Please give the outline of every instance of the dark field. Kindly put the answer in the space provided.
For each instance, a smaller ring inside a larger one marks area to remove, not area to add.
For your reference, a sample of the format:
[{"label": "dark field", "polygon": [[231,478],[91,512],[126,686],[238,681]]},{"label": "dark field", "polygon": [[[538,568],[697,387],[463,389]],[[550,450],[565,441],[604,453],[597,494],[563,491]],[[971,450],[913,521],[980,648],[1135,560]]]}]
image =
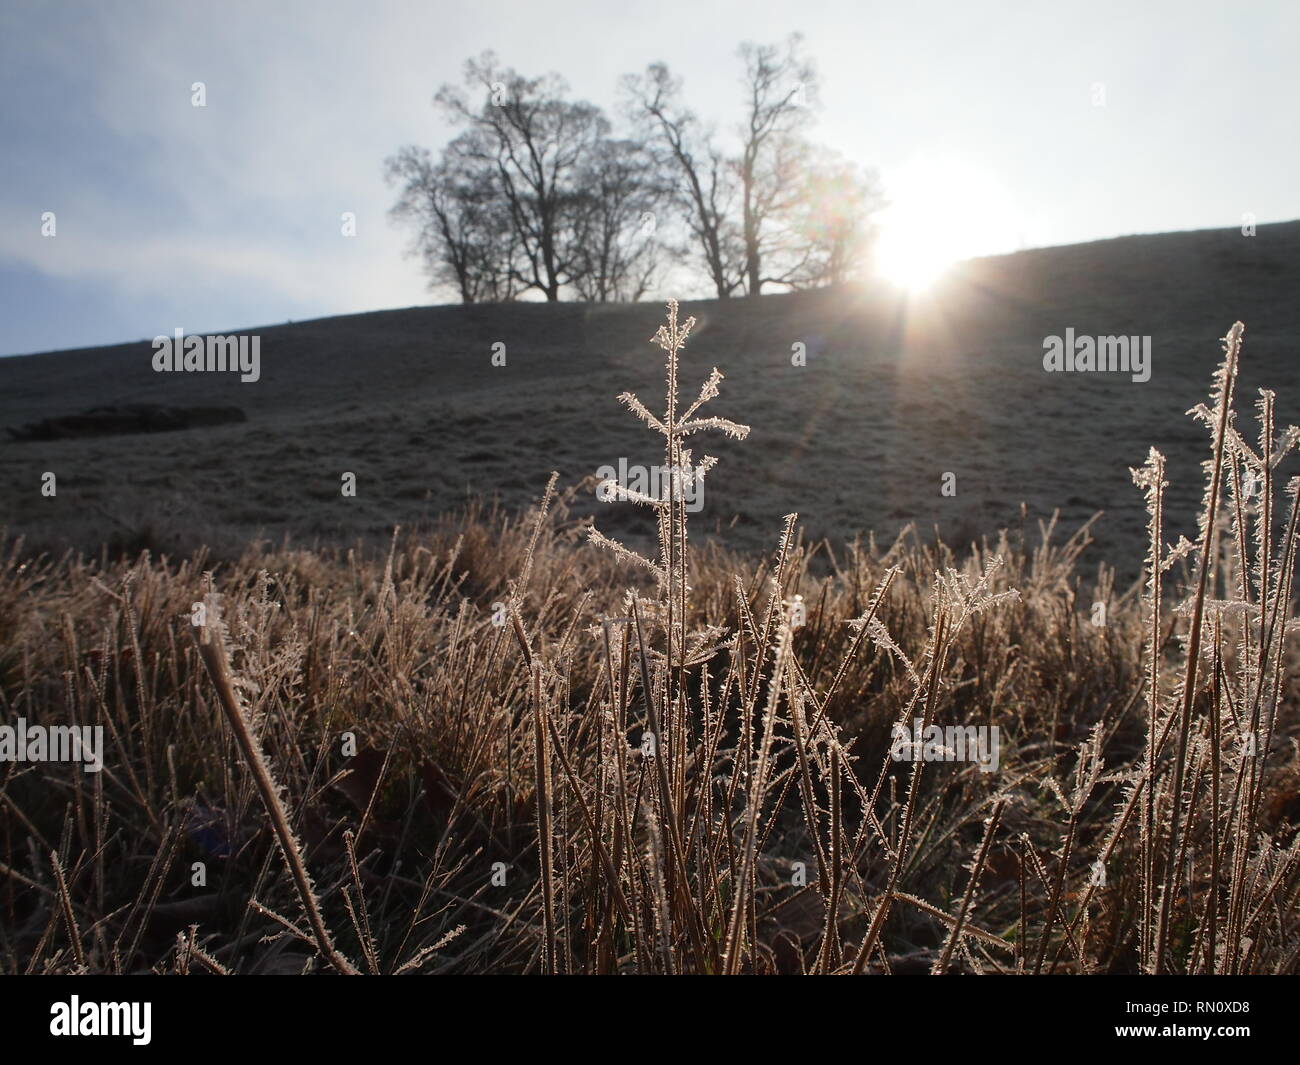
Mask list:
[{"label": "dark field", "polygon": [[[768,548],[782,515],[797,510],[808,536],[840,544],[870,530],[887,542],[908,522],[957,544],[1020,522],[1020,503],[1027,504],[1030,528],[1058,508],[1068,529],[1103,511],[1088,560],[1106,559],[1131,576],[1143,549],[1144,512],[1128,471],[1155,445],[1169,456],[1168,528],[1190,536],[1199,495],[1203,437],[1184,413],[1203,396],[1220,351],[1216,340],[1237,318],[1247,323],[1250,351],[1241,379],[1246,419],[1259,384],[1278,390],[1278,424],[1300,421],[1300,223],[1262,226],[1254,238],[1229,230],[1125,238],[969,262],[938,289],[910,303],[883,291],[840,290],[683,304],[699,321],[683,370],[702,378],[713,365],[725,374],[724,414],[754,427],[749,441],[719,441],[695,535],[727,526],[726,545],[744,551]],[[53,442],[0,441],[0,520],[35,545],[96,550],[106,538],[121,546],[187,552],[201,543],[233,555],[254,535],[310,543],[385,542],[395,523],[411,528],[478,495],[515,509],[536,498],[552,469],[570,486],[620,458],[649,465],[658,460],[614,397],[624,390],[657,397],[663,371],[648,340],[662,316],[661,306],[513,305],[419,308],[242,330],[261,336],[261,380],[244,384],[233,374],[154,373],[148,343],[0,360],[0,425],[11,428],[96,407],[142,403],[241,408],[244,424]],[[1077,335],[1149,335],[1152,377],[1142,384],[1121,373],[1044,373],[1043,340],[1072,326]],[[587,486],[579,503],[617,533],[634,536],[644,527],[630,508],[599,504]],[[58,497],[40,496],[44,471],[58,474]],[[356,473],[356,498],[340,495],[341,475]],[[807,366],[790,365],[794,344],[805,344]],[[940,496],[941,479],[955,473],[956,496]],[[496,343],[505,344],[506,366],[491,365]]]}]

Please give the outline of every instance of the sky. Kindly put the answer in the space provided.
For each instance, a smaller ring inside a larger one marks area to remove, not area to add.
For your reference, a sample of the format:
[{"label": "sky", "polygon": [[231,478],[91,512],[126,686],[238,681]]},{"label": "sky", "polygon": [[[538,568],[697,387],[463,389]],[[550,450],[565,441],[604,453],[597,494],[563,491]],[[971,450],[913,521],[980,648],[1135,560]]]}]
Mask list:
[{"label": "sky", "polygon": [[[741,108],[739,42],[777,42],[800,31],[821,78],[815,139],[879,174],[894,205],[883,221],[900,235],[944,233],[948,254],[979,255],[1135,233],[1240,226],[1247,212],[1261,224],[1300,218],[1298,119],[1300,3],[1280,2],[923,2],[744,0],[447,3],[366,2],[4,2],[0,7],[0,355],[137,340],[173,332],[218,332],[337,314],[450,301],[450,293],[431,293],[417,261],[405,255],[409,235],[387,218],[396,191],[384,181],[383,160],[408,142],[438,150],[453,133],[431,102],[440,84],[460,81],[464,60],[488,49],[524,75],[559,72],[576,96],[615,111],[620,77],[663,59],[683,81],[686,102],[726,133]],[[193,83],[204,83],[206,106],[193,107]],[[355,215],[355,236],[343,236],[343,212]]]}]

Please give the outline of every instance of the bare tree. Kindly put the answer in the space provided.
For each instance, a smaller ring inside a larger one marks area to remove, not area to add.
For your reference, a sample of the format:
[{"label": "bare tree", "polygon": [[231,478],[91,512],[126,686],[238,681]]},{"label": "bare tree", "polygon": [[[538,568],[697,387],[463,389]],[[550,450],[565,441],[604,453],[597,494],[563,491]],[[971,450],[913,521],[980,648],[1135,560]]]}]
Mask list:
[{"label": "bare tree", "polygon": [[606,140],[597,145],[588,163],[583,182],[588,207],[582,212],[578,243],[583,261],[573,284],[582,299],[597,302],[641,299],[655,283],[660,264],[657,228],[670,188],[655,172],[653,155],[642,145],[633,140]]},{"label": "bare tree", "polygon": [[843,159],[836,159],[809,174],[805,200],[804,231],[820,255],[819,276],[823,283],[838,284],[863,276],[878,231],[872,217],[888,206],[878,175],[874,170],[864,171]]},{"label": "bare tree", "polygon": [[518,254],[518,244],[509,218],[491,180],[467,170],[458,171],[446,161],[435,164],[426,149],[406,146],[385,162],[388,182],[402,185],[398,201],[389,213],[396,219],[412,222],[416,230],[411,250],[422,257],[432,286],[453,285],[464,303],[511,300],[518,293],[511,266]]},{"label": "bare tree", "polygon": [[627,109],[646,135],[662,171],[672,175],[672,195],[695,244],[719,300],[730,297],[743,282],[740,238],[731,216],[736,191],[735,168],[714,144],[712,134],[680,100],[681,85],[664,63],[654,63],[641,75],[628,75],[624,80]]},{"label": "bare tree", "polygon": [[846,282],[863,275],[875,233],[872,217],[886,205],[876,172],[863,170],[829,149],[808,145],[802,150],[788,210],[782,210],[775,217],[764,240],[765,282],[781,283],[795,289]]},{"label": "bare tree", "polygon": [[765,284],[799,288],[842,281],[853,274],[871,236],[870,213],[880,205],[874,182],[804,136],[815,103],[816,75],[796,34],[781,45],[741,44],[746,104],[732,155],[719,145],[712,130],[682,103],[680,83],[661,62],[623,80],[625,110],[635,123],[634,138],[614,139],[604,113],[590,102],[567,100],[567,86],[557,74],[530,79],[499,65],[491,51],[465,63],[464,89],[444,84],[434,100],[461,129],[435,162],[424,148],[406,147],[387,161],[388,179],[402,187],[393,215],[416,226],[415,244],[434,283],[454,286],[464,302],[514,299],[533,291],[553,302],[571,294],[589,301],[637,300],[657,285],[664,251],[692,251],[719,299],[761,293]]},{"label": "bare tree", "polygon": [[741,227],[744,246],[744,271],[747,296],[759,295],[765,282],[788,282],[789,276],[764,276],[765,239],[771,218],[794,207],[793,177],[807,149],[799,135],[809,122],[817,85],[813,64],[802,55],[802,36],[793,33],[783,46],[743,43],[738,52],[745,66],[746,110],[742,131],[741,154],[737,164],[741,195]]},{"label": "bare tree", "polygon": [[550,302],[560,299],[562,289],[581,280],[588,263],[579,239],[586,202],[581,183],[589,159],[609,131],[609,124],[599,109],[590,103],[565,101],[566,84],[555,74],[529,79],[499,65],[490,51],[466,64],[465,81],[482,95],[477,99],[452,86],[444,86],[435,98],[453,119],[468,127],[447,149],[465,169],[493,176],[519,246],[519,260],[510,264],[511,281],[523,291],[536,290]]}]

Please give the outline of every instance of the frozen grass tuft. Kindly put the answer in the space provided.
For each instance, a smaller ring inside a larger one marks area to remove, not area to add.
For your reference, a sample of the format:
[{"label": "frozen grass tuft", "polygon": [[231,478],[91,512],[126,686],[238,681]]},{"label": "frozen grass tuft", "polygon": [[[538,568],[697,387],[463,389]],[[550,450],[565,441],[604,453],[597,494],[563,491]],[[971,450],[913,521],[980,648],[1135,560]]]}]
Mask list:
[{"label": "frozen grass tuft", "polygon": [[[514,519],[472,508],[426,536],[396,534],[387,558],[253,546],[233,565],[140,556],[130,563],[30,557],[12,540],[0,565],[0,703],[5,723],[102,725],[105,769],[7,762],[0,769],[0,971],[355,972],[354,957],[370,972],[1277,973],[1300,969],[1300,805],[1293,590],[1300,484],[1278,474],[1300,433],[1275,428],[1273,394],[1260,394],[1256,445],[1239,433],[1233,404],[1243,328],[1230,331],[1209,404],[1192,411],[1210,432],[1199,540],[1165,546],[1163,458],[1154,451],[1134,474],[1151,516],[1145,579],[1118,593],[1112,571],[1079,572],[1087,528],[1062,541],[1048,523],[1033,544],[1008,531],[960,556],[908,532],[893,543],[807,544],[791,514],[768,559],[747,559],[689,542],[683,487],[713,464],[693,459],[685,438],[707,429],[743,437],[744,426],[700,412],[721,390],[716,369],[684,409],[677,396],[690,326],[671,309],[656,339],[667,355],[664,415],[627,394],[622,402],[665,442],[666,496],[637,498],[658,532],[658,557],[639,556],[573,519],[553,480],[536,512]],[[1000,765],[894,760],[893,726],[998,727]],[[221,590],[219,627],[190,634],[195,603]]]}]

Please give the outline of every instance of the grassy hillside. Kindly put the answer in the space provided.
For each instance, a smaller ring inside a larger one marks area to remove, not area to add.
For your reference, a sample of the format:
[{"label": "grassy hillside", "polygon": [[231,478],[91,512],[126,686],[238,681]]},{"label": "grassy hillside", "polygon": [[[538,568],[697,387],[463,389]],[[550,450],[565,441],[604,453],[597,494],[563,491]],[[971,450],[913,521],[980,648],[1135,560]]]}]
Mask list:
[{"label": "grassy hillside", "polygon": [[[1171,529],[1189,534],[1198,497],[1196,431],[1183,414],[1197,399],[1219,354],[1214,341],[1235,318],[1248,323],[1251,349],[1242,395],[1269,381],[1282,395],[1279,421],[1295,420],[1300,336],[1300,223],[1264,226],[1250,239],[1233,229],[1126,238],[972,261],[934,291],[912,302],[883,291],[841,290],[682,305],[699,320],[686,366],[726,374],[728,414],[755,427],[745,447],[722,441],[696,529],[730,526],[726,543],[746,551],[766,547],[782,514],[798,510],[810,536],[841,542],[866,529],[888,538],[910,521],[959,542],[1016,521],[1022,501],[1033,518],[1060,508],[1068,526],[1104,509],[1094,552],[1133,572],[1145,520],[1128,472],[1154,443],[1169,455],[1173,485],[1167,503]],[[104,541],[183,552],[201,544],[235,555],[253,534],[304,541],[385,541],[395,522],[410,528],[478,494],[517,508],[536,496],[551,469],[572,485],[607,463],[656,461],[613,399],[623,389],[654,396],[662,370],[647,342],[661,316],[660,305],[520,305],[414,308],[243,330],[261,335],[262,380],[251,384],[207,374],[156,374],[147,342],[0,360],[0,427],[12,427],[101,405],[148,403],[241,407],[247,422],[171,433],[46,442],[0,441],[0,520],[38,545],[96,548]],[[1124,375],[1043,373],[1043,338],[1071,327],[1078,333],[1151,335],[1153,376],[1139,385]],[[614,532],[635,535],[636,523],[587,491],[576,510],[598,512]],[[38,492],[45,470],[59,476],[55,499]],[[339,494],[344,471],[357,474],[357,498]],[[940,496],[941,477],[956,474],[956,497]],[[807,366],[791,366],[792,345],[806,345]],[[506,367],[490,364],[496,343],[505,344]],[[158,322],[159,334],[186,323]]]},{"label": "grassy hillside", "polygon": [[[200,553],[180,562],[27,559],[11,544],[0,565],[0,697],[6,729],[98,728],[89,759],[7,761],[0,785],[0,972],[1091,973],[1294,973],[1300,963],[1300,807],[1293,573],[1300,544],[1300,479],[1277,475],[1300,432],[1281,429],[1268,396],[1260,452],[1232,430],[1240,393],[1241,328],[1231,329],[1194,450],[1211,455],[1200,542],[1167,547],[1165,460],[1152,449],[1139,477],[1152,539],[1145,596],[1079,572],[1080,537],[1053,544],[1006,535],[964,558],[912,538],[820,555],[786,519],[776,548],[760,560],[691,545],[681,498],[615,504],[658,532],[658,550],[640,558],[587,529],[548,488],[537,512],[513,519],[473,513],[394,540],[387,554],[249,546],[233,564]],[[640,413],[673,466],[703,428],[745,437],[710,379],[692,405],[700,379],[673,358],[686,340],[672,307],[667,331],[669,414]]]}]

